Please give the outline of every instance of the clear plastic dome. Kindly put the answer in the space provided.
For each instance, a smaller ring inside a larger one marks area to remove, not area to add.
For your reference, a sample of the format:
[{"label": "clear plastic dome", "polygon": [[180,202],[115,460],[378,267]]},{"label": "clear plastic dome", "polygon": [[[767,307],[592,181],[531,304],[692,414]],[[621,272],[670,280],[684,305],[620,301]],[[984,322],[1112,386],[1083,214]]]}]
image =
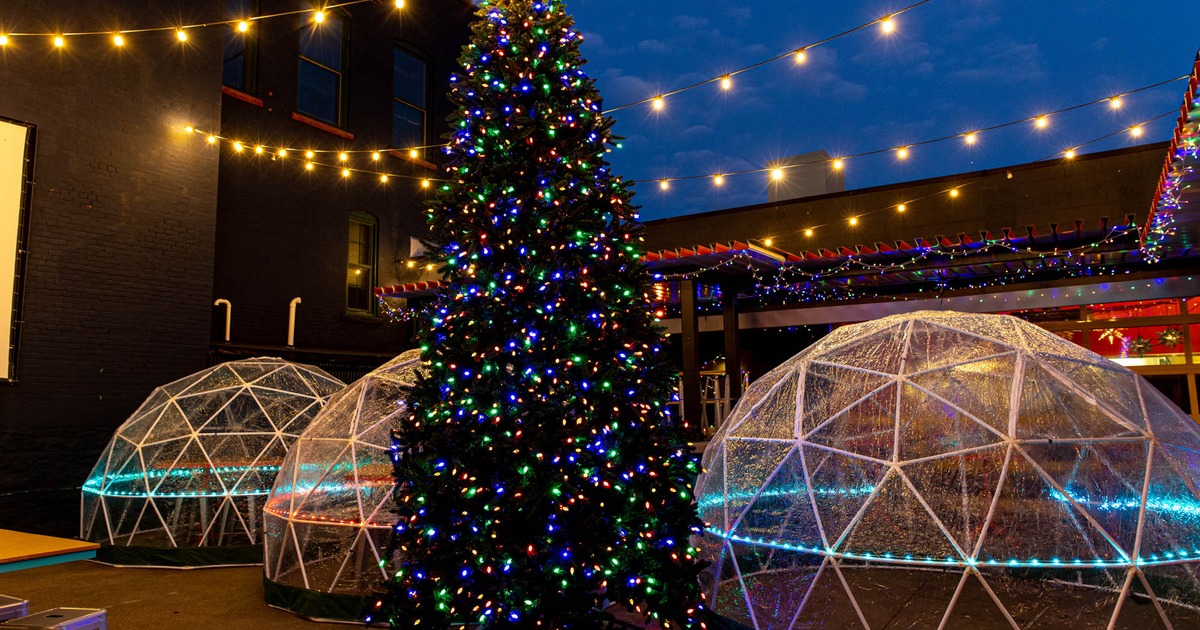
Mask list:
[{"label": "clear plastic dome", "polygon": [[828,627],[1115,628],[1200,627],[1200,566],[1200,429],[1141,376],[1033,325],[1007,316],[920,312],[841,328],[755,382],[706,451],[696,494],[708,535],[696,540],[711,565],[704,575],[705,593],[716,612],[757,629]]},{"label": "clear plastic dome", "polygon": [[[421,365],[419,349],[405,353],[357,381],[335,396],[298,440],[287,457],[264,509],[266,529],[264,568],[267,581],[283,587],[330,594],[368,596],[389,576],[383,557],[394,519],[389,507],[394,481],[391,454],[391,431],[407,413],[406,398],[414,385]],[[281,597],[276,602],[268,592],[269,603],[295,610],[299,601],[306,616],[336,616],[336,612],[323,614],[304,605],[320,599]]]},{"label": "clear plastic dome", "polygon": [[[118,429],[82,488],[81,537],[116,547],[170,548],[247,546],[261,543],[261,509],[289,447],[317,414],[331,395],[345,387],[341,381],[318,369],[274,358],[258,358],[221,364],[156,389],[137,411]],[[138,562],[135,556],[118,554],[121,564]]]}]

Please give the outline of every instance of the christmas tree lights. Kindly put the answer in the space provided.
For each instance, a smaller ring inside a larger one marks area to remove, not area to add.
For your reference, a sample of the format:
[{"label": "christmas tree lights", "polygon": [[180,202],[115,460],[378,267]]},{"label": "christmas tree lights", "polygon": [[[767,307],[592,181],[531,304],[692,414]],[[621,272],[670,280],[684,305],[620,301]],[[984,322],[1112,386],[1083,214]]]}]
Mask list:
[{"label": "christmas tree lights", "polygon": [[701,532],[691,492],[698,466],[683,438],[681,423],[666,411],[675,372],[661,349],[664,336],[649,308],[650,276],[642,262],[641,232],[628,183],[612,173],[605,158],[615,141],[592,79],[582,71],[581,36],[560,1],[550,0],[484,0],[460,61],[463,70],[451,78],[452,136],[448,149],[447,177],[429,214],[431,255],[450,285],[430,309],[419,338],[430,371],[410,397],[412,415],[395,434],[397,524],[395,530],[396,576],[379,612],[397,626],[441,629],[452,623],[478,623],[486,627],[559,628],[571,625],[606,600],[636,606],[665,627],[679,627],[697,612],[699,566],[688,538]]}]

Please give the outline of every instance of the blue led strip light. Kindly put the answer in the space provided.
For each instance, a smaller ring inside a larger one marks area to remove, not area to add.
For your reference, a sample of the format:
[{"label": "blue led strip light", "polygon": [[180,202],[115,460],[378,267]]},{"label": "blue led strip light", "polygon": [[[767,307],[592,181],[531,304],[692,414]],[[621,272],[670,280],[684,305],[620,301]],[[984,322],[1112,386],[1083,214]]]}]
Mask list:
[{"label": "blue led strip light", "polygon": [[[1043,560],[1038,558],[998,560],[965,560],[953,557],[935,558],[929,556],[919,557],[913,554],[883,554],[836,552],[821,545],[808,546],[739,535],[709,525],[705,530],[726,540],[749,545],[851,560],[907,565],[952,567],[985,566],[1016,568],[1114,568],[1171,564],[1200,558],[1200,548],[1182,549],[1139,557],[1135,563],[1126,558],[1121,560],[1079,559],[1064,560],[1056,557]],[[1147,496],[1146,513],[1168,514],[1176,518],[1200,519],[1200,503],[1190,498]],[[1095,499],[1071,493],[1070,500],[1103,511],[1139,511],[1141,504],[1140,498],[1124,499]],[[813,488],[813,494],[817,496],[867,496],[874,492],[875,487],[870,484],[845,488]],[[759,500],[805,496],[806,488],[800,486],[795,488],[776,489],[756,494]],[[719,509],[726,502],[720,494],[699,498],[700,510]],[[727,500],[748,502],[756,497],[755,492],[730,493]],[[1068,498],[1053,490],[1049,498],[1062,502],[1068,502]]]},{"label": "blue led strip light", "polygon": [[91,478],[82,487],[83,492],[103,497],[132,498],[213,498],[231,496],[268,496],[272,490],[270,486],[244,490],[240,488],[235,492],[207,491],[175,492],[159,492],[140,490],[114,490],[113,487],[128,484],[134,486],[143,479],[155,479],[166,478],[190,480],[202,476],[240,474],[248,472],[267,473],[272,481],[281,469],[278,465],[261,465],[257,466],[225,466],[213,468],[183,468],[167,470],[152,470],[144,472],[115,474]]}]

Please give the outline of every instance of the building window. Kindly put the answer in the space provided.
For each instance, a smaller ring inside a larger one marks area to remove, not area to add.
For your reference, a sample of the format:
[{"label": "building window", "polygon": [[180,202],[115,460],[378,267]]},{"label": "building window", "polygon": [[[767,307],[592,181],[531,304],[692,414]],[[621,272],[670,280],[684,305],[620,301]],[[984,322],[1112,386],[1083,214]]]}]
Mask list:
[{"label": "building window", "polygon": [[377,221],[374,216],[364,212],[353,212],[350,218],[349,225],[347,279],[347,309],[352,311],[367,312],[374,312],[373,294],[375,282]]},{"label": "building window", "polygon": [[[231,28],[226,32],[223,61],[223,85],[250,94],[256,93],[257,39],[256,31],[253,27],[245,33],[240,32],[235,28]],[[226,18],[232,20],[243,20],[258,14],[259,8],[259,0],[226,0]],[[262,23],[254,23],[255,26]]]},{"label": "building window", "polygon": [[321,24],[314,24],[306,21],[301,33],[297,108],[299,112],[330,124],[341,127],[343,123],[346,65],[347,16],[330,12]]},{"label": "building window", "polygon": [[427,80],[426,63],[403,49],[397,47],[394,51],[393,68],[393,146],[398,149],[418,147],[425,145]]}]

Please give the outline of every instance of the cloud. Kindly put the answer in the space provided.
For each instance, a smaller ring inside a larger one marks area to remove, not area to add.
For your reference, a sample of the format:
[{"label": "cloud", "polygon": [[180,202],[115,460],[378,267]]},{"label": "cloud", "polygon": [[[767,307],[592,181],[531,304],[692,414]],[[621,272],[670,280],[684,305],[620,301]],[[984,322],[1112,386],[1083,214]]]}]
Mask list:
[{"label": "cloud", "polygon": [[639,41],[637,45],[639,50],[658,53],[669,51],[669,46],[664,42],[654,39],[653,39]]},{"label": "cloud", "polygon": [[672,23],[678,28],[686,30],[699,30],[709,28],[711,24],[708,18],[704,17],[690,16],[681,14],[672,18]]},{"label": "cloud", "polygon": [[1045,79],[1048,73],[1042,68],[1041,52],[1038,44],[1021,42],[1005,37],[985,43],[978,48],[976,53],[950,65],[959,68],[946,73],[947,78],[956,81],[1000,83],[1013,83]]},{"label": "cloud", "polygon": [[744,6],[739,6],[735,7],[732,7],[725,10],[725,15],[731,19],[738,22],[744,22],[748,20],[753,16],[753,12],[751,8]]}]

